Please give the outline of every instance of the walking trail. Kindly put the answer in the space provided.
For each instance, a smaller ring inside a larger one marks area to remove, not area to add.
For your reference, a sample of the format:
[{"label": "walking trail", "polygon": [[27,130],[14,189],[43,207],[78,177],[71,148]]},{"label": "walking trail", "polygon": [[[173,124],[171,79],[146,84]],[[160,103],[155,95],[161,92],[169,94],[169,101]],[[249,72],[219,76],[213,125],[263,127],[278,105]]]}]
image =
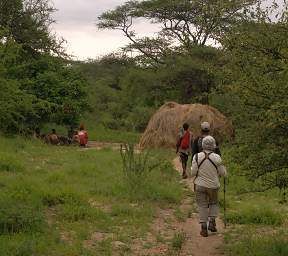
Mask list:
[{"label": "walking trail", "polygon": [[[185,192],[185,196],[178,209],[172,208],[158,208],[150,231],[145,239],[141,238],[134,240],[131,246],[132,255],[139,256],[159,256],[166,255],[193,256],[219,256],[224,254],[218,249],[223,243],[224,224],[219,217],[217,220],[218,233],[209,233],[207,238],[200,236],[200,226],[198,222],[198,215],[196,211],[196,206],[194,201],[193,184],[193,179],[180,180],[184,187]],[[104,147],[109,147],[118,150],[120,145],[116,143],[107,143],[89,142],[89,148],[100,149]],[[173,160],[173,164],[176,170],[181,174],[181,164],[178,157]],[[172,244],[178,234],[181,238],[180,246],[173,246]]]},{"label": "walking trail", "polygon": [[[207,238],[203,238],[200,234],[200,226],[198,220],[197,214],[193,214],[192,218],[188,218],[185,223],[183,228],[185,233],[187,234],[187,238],[180,255],[186,256],[190,255],[197,256],[214,256],[223,255],[217,249],[222,245],[223,241],[224,224],[218,217],[217,221],[217,225],[218,233],[209,233],[209,236]],[[181,181],[190,191],[194,191],[194,187],[192,179],[188,179]],[[182,169],[181,164],[178,158],[173,159],[173,164],[176,170],[178,170],[180,174]],[[182,205],[185,206],[185,200]],[[195,204],[195,202],[192,203]]]}]

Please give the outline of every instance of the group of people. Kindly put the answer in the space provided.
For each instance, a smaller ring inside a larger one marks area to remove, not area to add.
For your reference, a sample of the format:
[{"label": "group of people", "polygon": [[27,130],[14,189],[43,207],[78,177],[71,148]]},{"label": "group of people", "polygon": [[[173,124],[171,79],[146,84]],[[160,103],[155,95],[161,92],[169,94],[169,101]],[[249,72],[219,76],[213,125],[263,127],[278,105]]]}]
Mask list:
[{"label": "group of people", "polygon": [[79,128],[79,130],[75,130],[72,126],[68,132],[68,137],[57,134],[56,129],[52,129],[50,133],[46,135],[45,134],[41,135],[40,133],[40,129],[38,128],[35,129],[35,137],[43,139],[45,142],[54,145],[69,145],[73,144],[75,145],[79,145],[82,147],[86,147],[88,142],[88,134],[86,130],[85,129],[83,124],[81,124]]},{"label": "group of people", "polygon": [[[199,215],[199,222],[201,226],[200,236],[208,237],[208,230],[212,232],[217,232],[216,223],[216,219],[218,215],[218,193],[220,186],[220,182],[219,177],[226,177],[227,173],[226,169],[222,161],[219,146],[215,139],[210,134],[210,124],[204,121],[201,125],[201,135],[194,139],[192,133],[189,129],[189,125],[185,122],[179,131],[176,147],[176,153],[179,153],[183,171],[182,175],[183,179],[187,179],[190,176],[193,178],[194,188]],[[188,176],[187,165],[190,154],[192,162],[191,171],[191,175]]]},{"label": "group of people", "polygon": [[81,124],[79,128],[79,130],[74,130],[72,126],[68,132],[68,139],[69,137],[72,141],[72,143],[77,143],[81,146],[85,148],[88,142],[88,133],[85,129],[83,124]]}]

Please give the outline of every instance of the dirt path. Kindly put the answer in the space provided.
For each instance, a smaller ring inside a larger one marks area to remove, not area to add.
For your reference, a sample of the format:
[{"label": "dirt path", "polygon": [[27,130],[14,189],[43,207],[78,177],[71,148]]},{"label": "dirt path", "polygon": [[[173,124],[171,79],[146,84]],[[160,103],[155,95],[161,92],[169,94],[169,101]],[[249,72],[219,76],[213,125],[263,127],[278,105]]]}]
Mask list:
[{"label": "dirt path", "polygon": [[[200,226],[198,222],[198,216],[196,212],[196,208],[193,195],[191,197],[191,191],[193,191],[193,184],[192,179],[181,180],[187,193],[178,209],[172,208],[158,208],[153,222],[151,225],[151,231],[143,238],[134,239],[130,248],[131,255],[136,256],[189,256],[215,256],[224,255],[217,249],[223,244],[223,224],[222,222],[218,217],[217,222],[218,233],[210,233],[206,239],[200,236]],[[88,149],[100,149],[108,147],[118,151],[120,148],[120,144],[115,143],[94,142],[89,142]],[[181,173],[181,165],[179,159],[176,157],[173,161],[174,168]]]},{"label": "dirt path", "polygon": [[[197,214],[194,214],[193,217],[188,219],[183,228],[184,231],[187,235],[187,239],[183,247],[182,251],[180,255],[186,256],[190,255],[197,256],[211,256],[222,255],[217,250],[223,242],[223,232],[224,226],[222,221],[218,217],[217,221],[217,225],[218,233],[209,233],[209,236],[206,238],[201,237],[199,233],[200,231],[200,226],[199,226]],[[193,184],[192,179],[186,179],[188,180],[183,180],[183,182],[187,188],[193,191]],[[176,171],[177,169],[181,174],[181,164],[178,158],[175,158],[173,161]]]}]

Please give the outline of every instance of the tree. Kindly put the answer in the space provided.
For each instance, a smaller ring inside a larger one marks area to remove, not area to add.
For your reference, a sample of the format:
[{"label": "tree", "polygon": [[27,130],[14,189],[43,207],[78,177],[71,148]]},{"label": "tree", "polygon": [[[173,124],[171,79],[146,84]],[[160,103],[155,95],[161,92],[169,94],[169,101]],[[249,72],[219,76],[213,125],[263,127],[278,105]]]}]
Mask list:
[{"label": "tree", "polygon": [[43,123],[52,121],[60,124],[71,125],[79,121],[80,114],[87,107],[86,98],[86,82],[82,75],[75,69],[73,65],[68,65],[69,61],[63,57],[67,56],[61,44],[55,36],[50,31],[50,26],[53,21],[51,14],[54,10],[51,6],[49,0],[0,0],[0,87],[1,95],[0,100],[1,130],[5,132],[22,132],[42,125]]},{"label": "tree", "polygon": [[246,118],[249,118],[243,127],[245,128],[243,135],[240,139],[240,146],[237,152],[237,160],[241,162],[244,168],[244,173],[253,181],[257,180],[262,182],[262,189],[266,189],[277,187],[282,190],[288,188],[288,141],[287,137],[288,131],[287,125],[288,121],[288,98],[287,94],[288,86],[288,68],[287,64],[288,58],[288,44],[287,35],[288,31],[287,14],[283,13],[278,16],[282,18],[273,22],[261,12],[260,19],[252,20],[239,24],[233,28],[233,31],[222,41],[227,57],[227,69],[233,83],[230,83],[229,89],[238,96],[239,102],[245,111]]},{"label": "tree", "polygon": [[3,42],[9,38],[18,44],[22,45],[23,49],[31,53],[39,52],[43,53],[54,54],[62,56],[66,56],[65,52],[62,46],[65,41],[64,39],[58,39],[55,35],[51,33],[50,26],[55,21],[51,18],[51,14],[55,11],[49,0],[0,0],[0,29],[6,33],[2,33],[0,40]]},{"label": "tree", "polygon": [[[204,46],[211,40],[218,42],[220,37],[228,30],[231,25],[240,20],[247,9],[257,2],[253,0],[226,1],[220,0],[207,0],[203,1],[197,0],[190,1],[186,0],[173,0],[169,1],[153,0],[147,0],[145,1],[129,1],[113,10],[104,13],[99,17],[98,28],[103,29],[108,29],[121,30],[124,34],[131,42],[128,49],[134,49],[138,51],[146,57],[154,62],[163,64],[162,57],[174,52],[188,52],[195,46]],[[140,18],[144,18],[151,22],[161,25],[161,29],[155,38],[139,38],[133,29],[134,21]]]},{"label": "tree", "polygon": [[[139,55],[135,57],[137,63],[143,68],[154,68],[155,70],[150,72],[155,72],[159,75],[164,71],[158,71],[162,69],[170,70],[166,77],[162,76],[162,85],[155,85],[155,80],[153,84],[161,89],[164,96],[164,91],[177,91],[175,100],[185,103],[198,102],[205,104],[209,103],[209,95],[211,91],[217,84],[216,77],[216,70],[220,68],[218,60],[218,51],[207,45],[213,42],[219,43],[221,38],[228,32],[232,25],[246,18],[245,11],[258,1],[253,0],[227,1],[195,0],[191,1],[185,0],[174,0],[170,1],[152,0],[144,1],[129,1],[113,10],[104,13],[99,17],[98,28],[103,29],[108,29],[121,30],[131,43],[123,49],[126,51],[137,51]],[[161,26],[160,30],[155,37],[138,37],[133,27],[136,19],[141,19]],[[161,98],[168,99],[165,96]]]}]

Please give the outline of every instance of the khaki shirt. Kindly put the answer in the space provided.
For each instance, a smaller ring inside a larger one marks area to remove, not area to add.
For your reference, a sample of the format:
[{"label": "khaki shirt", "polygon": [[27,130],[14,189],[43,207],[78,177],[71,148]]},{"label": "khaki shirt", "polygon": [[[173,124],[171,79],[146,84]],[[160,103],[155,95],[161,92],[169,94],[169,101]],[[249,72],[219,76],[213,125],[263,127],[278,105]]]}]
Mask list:
[{"label": "khaki shirt", "polygon": [[[221,157],[217,154],[213,153],[210,154],[209,157],[217,167],[217,170],[215,167],[208,159],[204,161],[200,167],[199,169],[198,166],[205,158],[205,152],[197,153],[198,157],[198,163],[197,165],[196,159],[196,155],[194,155],[192,163],[191,171],[192,171],[191,175],[192,177],[196,177],[194,181],[195,184],[203,187],[215,189],[220,187],[220,183],[219,178],[221,176],[227,177],[227,172],[225,166],[223,165]],[[204,151],[207,153],[211,153],[208,151]]]}]

